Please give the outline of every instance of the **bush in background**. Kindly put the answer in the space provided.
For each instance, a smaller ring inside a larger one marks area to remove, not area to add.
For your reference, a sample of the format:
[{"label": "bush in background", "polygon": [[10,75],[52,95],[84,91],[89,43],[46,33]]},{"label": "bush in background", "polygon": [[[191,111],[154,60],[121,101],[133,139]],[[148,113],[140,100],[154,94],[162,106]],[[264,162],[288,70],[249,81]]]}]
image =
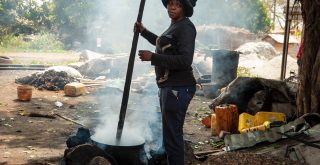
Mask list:
[{"label": "bush in background", "polygon": [[57,36],[51,33],[45,32],[43,32],[36,35],[21,35],[17,36],[11,35],[4,36],[0,44],[2,50],[5,51],[13,51],[21,50],[19,51],[44,52],[62,52],[64,51],[64,47],[63,43],[59,40]]}]

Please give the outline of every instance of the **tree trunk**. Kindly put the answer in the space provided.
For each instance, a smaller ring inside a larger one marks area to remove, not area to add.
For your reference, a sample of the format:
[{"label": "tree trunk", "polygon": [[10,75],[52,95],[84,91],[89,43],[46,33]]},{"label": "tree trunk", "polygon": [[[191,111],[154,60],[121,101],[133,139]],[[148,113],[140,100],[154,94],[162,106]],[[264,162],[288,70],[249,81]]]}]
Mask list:
[{"label": "tree trunk", "polygon": [[320,44],[320,0],[300,0],[302,5],[302,10],[303,20],[305,25],[304,34],[304,46],[301,61],[301,66],[299,75],[300,79],[299,90],[297,98],[297,105],[298,117],[306,113],[320,112],[320,108],[319,104],[320,100],[320,52],[319,48]]}]

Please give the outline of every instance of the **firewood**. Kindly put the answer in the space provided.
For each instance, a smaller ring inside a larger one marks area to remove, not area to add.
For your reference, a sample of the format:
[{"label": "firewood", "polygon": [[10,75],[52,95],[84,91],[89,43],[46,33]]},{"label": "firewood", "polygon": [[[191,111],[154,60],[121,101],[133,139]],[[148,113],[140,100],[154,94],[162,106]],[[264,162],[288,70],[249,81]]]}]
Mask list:
[{"label": "firewood", "polygon": [[210,154],[220,152],[224,150],[219,149],[221,150],[214,150],[202,151],[194,152],[194,155],[199,156],[207,155]]},{"label": "firewood", "polygon": [[78,122],[66,117],[56,113],[55,115],[61,118],[71,122],[77,124],[81,126],[86,127],[86,126]]}]

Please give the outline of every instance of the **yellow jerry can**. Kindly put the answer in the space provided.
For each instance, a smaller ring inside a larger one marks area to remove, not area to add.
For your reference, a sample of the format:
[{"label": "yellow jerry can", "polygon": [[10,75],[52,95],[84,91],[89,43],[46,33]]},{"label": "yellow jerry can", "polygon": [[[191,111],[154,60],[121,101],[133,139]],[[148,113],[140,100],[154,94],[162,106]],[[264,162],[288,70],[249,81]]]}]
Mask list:
[{"label": "yellow jerry can", "polygon": [[276,112],[259,112],[255,114],[254,119],[254,125],[256,125],[254,126],[263,125],[264,122],[268,121],[272,122],[277,121],[282,121],[286,122],[286,115],[284,113]]},{"label": "yellow jerry can", "polygon": [[241,113],[239,116],[239,121],[238,128],[239,132],[242,132],[242,130],[249,128],[254,126],[254,116],[251,115],[247,113]]}]

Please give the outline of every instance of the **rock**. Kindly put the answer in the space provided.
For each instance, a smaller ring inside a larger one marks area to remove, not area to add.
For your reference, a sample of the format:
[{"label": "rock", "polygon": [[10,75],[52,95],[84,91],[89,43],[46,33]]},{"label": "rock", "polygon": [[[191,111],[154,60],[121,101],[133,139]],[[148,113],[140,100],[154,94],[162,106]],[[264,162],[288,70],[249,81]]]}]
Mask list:
[{"label": "rock", "polygon": [[95,78],[101,76],[105,76],[108,78],[114,78],[125,77],[126,73],[128,57],[127,55],[112,55],[114,56],[110,56],[101,58],[97,58],[90,60],[86,62],[80,66],[78,66],[80,72],[84,75],[90,78]]},{"label": "rock", "polygon": [[265,60],[263,59],[267,59],[269,60],[276,56],[277,54],[276,50],[270,43],[266,42],[250,42],[242,45],[238,48],[235,50],[243,53],[242,54],[241,56],[251,56],[254,54],[255,54],[259,57],[258,58]]},{"label": "rock", "polygon": [[104,55],[102,54],[97,53],[89,50],[85,50],[81,52],[79,56],[80,57],[79,60],[81,62],[90,61],[90,60],[104,57]]}]

